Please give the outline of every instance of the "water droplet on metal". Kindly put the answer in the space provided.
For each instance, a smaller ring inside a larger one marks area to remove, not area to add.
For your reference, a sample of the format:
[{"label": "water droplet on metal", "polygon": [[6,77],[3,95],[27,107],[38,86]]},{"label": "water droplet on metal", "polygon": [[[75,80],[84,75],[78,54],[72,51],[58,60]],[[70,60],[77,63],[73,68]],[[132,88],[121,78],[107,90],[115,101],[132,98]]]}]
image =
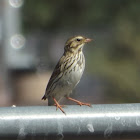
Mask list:
[{"label": "water droplet on metal", "polygon": [[116,121],[117,120],[120,120],[120,117],[119,116],[115,116]]},{"label": "water droplet on metal", "polygon": [[104,137],[107,138],[111,137],[112,131],[112,124],[109,124],[105,131],[104,132]]},{"label": "water droplet on metal", "polygon": [[140,118],[136,118],[136,125],[139,126],[140,126]]},{"label": "water droplet on metal", "polygon": [[125,119],[122,119],[121,122],[123,126],[126,126],[126,122]]},{"label": "water droplet on metal", "polygon": [[64,136],[63,134],[57,134],[57,139],[59,140],[63,140]]},{"label": "water droplet on metal", "polygon": [[94,131],[93,125],[91,124],[87,124],[87,127],[89,131],[93,133]]}]

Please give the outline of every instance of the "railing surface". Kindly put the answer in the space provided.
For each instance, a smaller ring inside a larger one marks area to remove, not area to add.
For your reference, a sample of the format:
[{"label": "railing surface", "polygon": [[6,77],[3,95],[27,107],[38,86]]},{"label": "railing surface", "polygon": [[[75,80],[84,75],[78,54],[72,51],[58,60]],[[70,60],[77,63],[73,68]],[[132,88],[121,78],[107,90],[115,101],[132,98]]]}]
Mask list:
[{"label": "railing surface", "polygon": [[0,107],[0,139],[23,139],[21,140],[28,139],[33,139],[31,140],[42,139],[44,140],[49,139],[79,139],[89,139],[87,140],[94,139],[104,139],[108,138],[117,139],[129,139],[131,138],[136,139],[140,139],[140,104],[108,104],[104,105],[92,105],[92,107],[73,105],[69,105],[64,108],[66,115],[59,110],[56,111],[56,108],[53,106],[47,107],[49,106],[15,107]]}]

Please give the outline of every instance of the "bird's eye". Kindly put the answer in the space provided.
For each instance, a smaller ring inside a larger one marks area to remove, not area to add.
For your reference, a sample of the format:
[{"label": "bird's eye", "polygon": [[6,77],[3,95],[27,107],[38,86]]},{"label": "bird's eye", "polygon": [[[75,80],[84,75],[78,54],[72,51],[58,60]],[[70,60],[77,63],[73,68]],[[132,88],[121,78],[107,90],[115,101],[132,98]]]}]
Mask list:
[{"label": "bird's eye", "polygon": [[82,40],[77,38],[78,43],[80,40]]}]

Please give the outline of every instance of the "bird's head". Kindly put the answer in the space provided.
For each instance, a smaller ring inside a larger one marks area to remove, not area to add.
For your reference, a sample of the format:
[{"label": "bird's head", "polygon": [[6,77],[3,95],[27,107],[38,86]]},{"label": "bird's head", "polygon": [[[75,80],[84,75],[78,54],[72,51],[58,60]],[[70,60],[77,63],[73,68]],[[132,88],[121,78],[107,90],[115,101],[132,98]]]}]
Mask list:
[{"label": "bird's head", "polygon": [[90,42],[91,40],[91,39],[83,37],[84,36],[77,36],[73,37],[67,40],[65,44],[65,49],[64,47],[65,52],[78,53],[76,52],[82,51],[83,47],[85,44],[86,43]]}]

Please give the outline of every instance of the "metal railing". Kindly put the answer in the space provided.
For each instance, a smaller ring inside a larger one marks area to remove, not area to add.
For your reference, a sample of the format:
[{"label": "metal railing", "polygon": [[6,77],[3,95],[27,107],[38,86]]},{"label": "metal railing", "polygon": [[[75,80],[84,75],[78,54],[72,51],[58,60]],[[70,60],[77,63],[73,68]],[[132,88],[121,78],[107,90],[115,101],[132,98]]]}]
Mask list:
[{"label": "metal railing", "polygon": [[104,105],[92,105],[92,107],[73,105],[66,106],[64,109],[66,113],[66,115],[59,110],[56,111],[56,108],[53,106],[45,106],[23,107],[0,107],[0,139],[30,139],[35,140],[40,138],[44,140],[49,139],[75,139],[79,138],[83,140],[84,139],[94,139],[92,138],[99,139],[97,138],[103,139],[110,138],[114,139],[118,138],[120,139],[131,138],[136,139],[134,138],[140,139],[140,104],[108,104]]}]

